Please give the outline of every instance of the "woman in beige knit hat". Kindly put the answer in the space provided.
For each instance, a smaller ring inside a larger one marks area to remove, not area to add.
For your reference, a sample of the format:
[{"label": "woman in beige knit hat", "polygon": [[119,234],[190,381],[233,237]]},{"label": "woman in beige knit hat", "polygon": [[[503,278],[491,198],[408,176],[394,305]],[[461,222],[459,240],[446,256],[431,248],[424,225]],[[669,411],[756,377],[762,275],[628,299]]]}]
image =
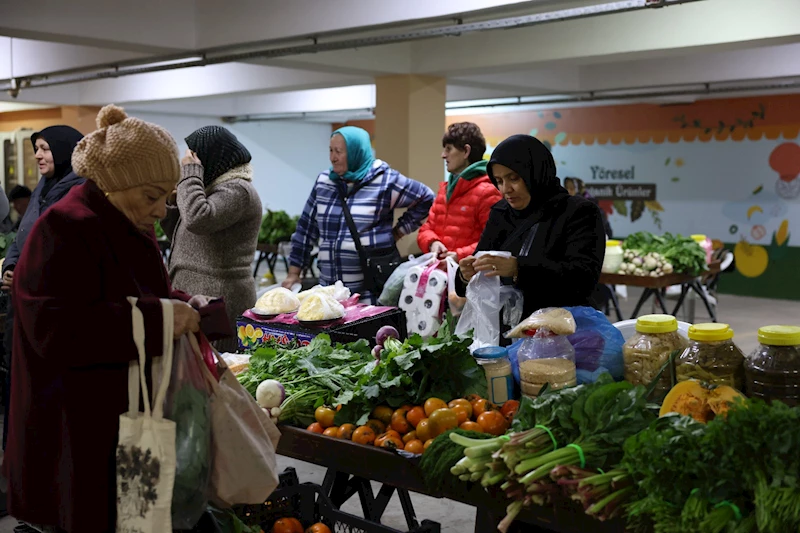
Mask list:
[{"label": "woman in beige knit hat", "polygon": [[196,309],[207,300],[173,291],[154,236],[154,222],[166,215],[166,200],[180,177],[176,143],[164,128],[126,115],[119,107],[108,106],[99,111],[96,130],[77,145],[71,163],[76,174],[87,179],[43,215],[28,238],[14,280],[15,340],[8,442],[3,466],[9,481],[8,505],[10,514],[22,520],[69,532],[104,533],[115,530],[116,511],[115,454],[120,414],[128,410],[128,363],[139,358],[132,331],[132,311],[126,297],[136,296],[145,321],[147,357],[162,355],[162,317],[159,299],[174,299],[175,337],[199,330],[200,317]]}]

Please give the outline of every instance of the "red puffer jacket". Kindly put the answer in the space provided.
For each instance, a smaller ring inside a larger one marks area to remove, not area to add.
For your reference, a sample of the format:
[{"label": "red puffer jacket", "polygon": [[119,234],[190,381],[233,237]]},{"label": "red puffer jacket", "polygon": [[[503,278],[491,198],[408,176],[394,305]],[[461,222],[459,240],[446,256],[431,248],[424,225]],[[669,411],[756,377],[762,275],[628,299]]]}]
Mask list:
[{"label": "red puffer jacket", "polygon": [[418,244],[424,253],[429,252],[432,244],[437,241],[442,242],[448,250],[456,252],[459,260],[473,254],[488,219],[491,207],[502,199],[502,195],[491,182],[487,175],[468,180],[459,179],[448,203],[447,198],[447,182],[442,182],[426,223],[421,228],[418,235]]}]

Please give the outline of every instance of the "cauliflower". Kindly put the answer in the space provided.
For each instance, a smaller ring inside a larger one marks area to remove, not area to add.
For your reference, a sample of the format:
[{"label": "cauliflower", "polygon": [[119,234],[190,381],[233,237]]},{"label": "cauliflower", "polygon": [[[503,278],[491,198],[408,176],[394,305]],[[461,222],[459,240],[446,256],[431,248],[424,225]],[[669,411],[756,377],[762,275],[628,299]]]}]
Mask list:
[{"label": "cauliflower", "polygon": [[322,292],[316,292],[306,296],[300,307],[296,316],[298,320],[306,322],[328,320],[333,320],[341,318],[345,315],[345,310],[342,304],[330,296]]},{"label": "cauliflower", "polygon": [[280,287],[269,291],[260,297],[253,310],[258,314],[271,315],[276,314],[291,313],[297,310],[300,306],[300,301],[296,295],[287,289]]}]

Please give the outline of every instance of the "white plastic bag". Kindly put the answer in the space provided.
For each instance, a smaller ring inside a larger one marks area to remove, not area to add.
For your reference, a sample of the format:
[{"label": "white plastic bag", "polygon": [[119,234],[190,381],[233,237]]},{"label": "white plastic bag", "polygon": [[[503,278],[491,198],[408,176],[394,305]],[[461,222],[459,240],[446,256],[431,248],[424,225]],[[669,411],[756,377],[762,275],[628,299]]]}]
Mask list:
[{"label": "white plastic bag", "polygon": [[336,320],[345,316],[345,308],[341,303],[332,297],[320,291],[305,298],[296,315],[297,320],[307,322],[330,320]]},{"label": "white plastic bag", "polygon": [[466,298],[459,296],[456,292],[456,278],[459,266],[457,262],[452,257],[448,257],[446,261],[448,276],[448,298],[449,308],[454,317],[460,316],[466,303]]},{"label": "white plastic bag", "polygon": [[378,301],[381,305],[397,307],[405,284],[406,275],[411,268],[417,266],[424,266],[435,260],[434,253],[428,253],[417,257],[409,256],[408,260],[397,267],[389,277],[385,285]]},{"label": "white plastic bag", "polygon": [[[484,273],[477,273],[467,286],[466,297],[466,304],[457,325],[455,333],[461,336],[473,330],[473,343],[470,349],[474,351],[483,347],[498,346],[500,342],[501,327],[500,320],[504,306],[508,304],[512,308],[503,319],[511,320],[516,316],[521,317],[522,301],[522,293],[511,287],[504,287],[499,276],[489,277]],[[474,257],[479,258],[485,255],[508,258],[512,256],[510,252],[492,252],[480,252]],[[513,321],[510,325],[516,325]]]}]

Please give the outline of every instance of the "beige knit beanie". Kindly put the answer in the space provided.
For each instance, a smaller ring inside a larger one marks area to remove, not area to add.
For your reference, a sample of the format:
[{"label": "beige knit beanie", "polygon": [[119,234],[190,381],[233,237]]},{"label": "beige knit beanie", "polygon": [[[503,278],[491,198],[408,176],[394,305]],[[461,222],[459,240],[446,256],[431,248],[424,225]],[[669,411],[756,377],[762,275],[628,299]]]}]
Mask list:
[{"label": "beige knit beanie", "polygon": [[109,105],[102,108],[98,114],[96,121],[98,129],[85,137],[79,142],[72,155],[72,168],[78,176],[94,181],[100,189],[107,193],[120,191],[150,183],[170,181],[177,182],[180,177],[180,170],[177,145],[174,139],[164,128],[137,118],[127,116],[123,109],[114,105]]}]

